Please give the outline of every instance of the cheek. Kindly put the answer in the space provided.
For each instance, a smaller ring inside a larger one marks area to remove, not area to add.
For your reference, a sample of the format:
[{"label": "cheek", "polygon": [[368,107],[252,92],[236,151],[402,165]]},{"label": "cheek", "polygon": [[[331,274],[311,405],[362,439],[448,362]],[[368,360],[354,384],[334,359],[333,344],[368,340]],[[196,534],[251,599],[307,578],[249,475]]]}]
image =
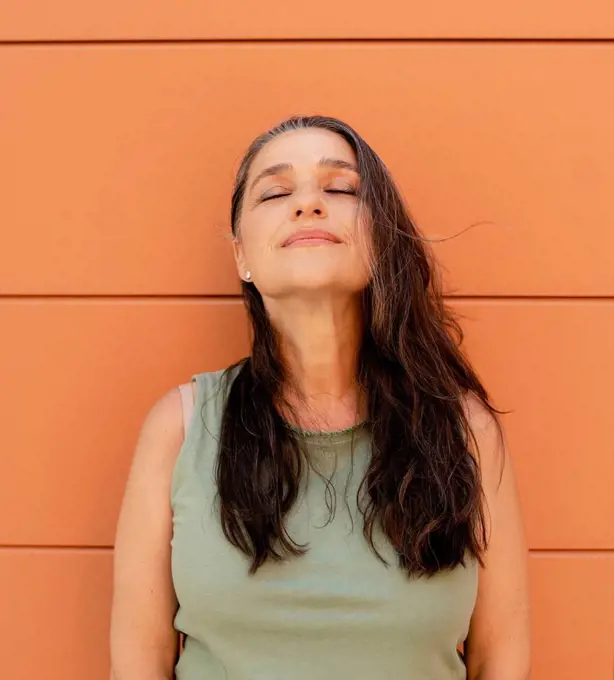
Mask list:
[{"label": "cheek", "polygon": [[371,221],[368,215],[360,212],[353,220],[350,235],[352,243],[361,256],[366,262],[370,262],[372,253],[372,240],[371,236],[372,230]]},{"label": "cheek", "polygon": [[250,224],[243,225],[241,232],[241,239],[243,254],[246,261],[253,267],[270,251],[272,236],[271,229],[267,229],[266,224],[257,224],[250,220]]}]

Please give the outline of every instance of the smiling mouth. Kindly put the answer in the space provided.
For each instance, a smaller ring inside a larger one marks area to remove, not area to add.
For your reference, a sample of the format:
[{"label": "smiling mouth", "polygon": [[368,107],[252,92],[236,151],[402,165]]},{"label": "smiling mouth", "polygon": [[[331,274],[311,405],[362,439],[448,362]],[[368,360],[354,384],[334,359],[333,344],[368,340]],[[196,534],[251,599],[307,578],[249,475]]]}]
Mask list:
[{"label": "smiling mouth", "polygon": [[304,238],[297,239],[283,247],[289,248],[304,247],[323,245],[335,245],[339,243],[331,239],[312,237],[306,237]]},{"label": "smiling mouth", "polygon": [[325,245],[335,245],[341,243],[341,241],[331,233],[320,230],[306,230],[302,231],[299,231],[292,235],[282,244],[282,247],[303,247]]}]

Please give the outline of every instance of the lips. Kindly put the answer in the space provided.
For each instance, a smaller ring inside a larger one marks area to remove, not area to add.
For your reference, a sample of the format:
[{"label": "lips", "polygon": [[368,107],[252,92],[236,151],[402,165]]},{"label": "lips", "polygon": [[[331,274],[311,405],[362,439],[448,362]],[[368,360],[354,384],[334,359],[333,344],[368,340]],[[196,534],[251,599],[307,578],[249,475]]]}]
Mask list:
[{"label": "lips", "polygon": [[282,243],[282,247],[287,247],[298,243],[311,244],[324,243],[328,242],[337,244],[342,243],[340,239],[330,232],[324,230],[318,229],[305,228],[295,232],[287,239]]}]

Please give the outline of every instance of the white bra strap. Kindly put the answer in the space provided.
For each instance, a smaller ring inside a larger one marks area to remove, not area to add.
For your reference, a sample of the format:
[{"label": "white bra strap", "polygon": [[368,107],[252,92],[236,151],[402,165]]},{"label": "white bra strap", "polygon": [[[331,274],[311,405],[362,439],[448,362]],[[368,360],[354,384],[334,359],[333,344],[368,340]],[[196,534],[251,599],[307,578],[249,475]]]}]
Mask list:
[{"label": "white bra strap", "polygon": [[188,383],[180,386],[179,388],[182,405],[184,429],[184,439],[187,438],[188,427],[191,419],[194,407],[194,393],[192,383]]}]

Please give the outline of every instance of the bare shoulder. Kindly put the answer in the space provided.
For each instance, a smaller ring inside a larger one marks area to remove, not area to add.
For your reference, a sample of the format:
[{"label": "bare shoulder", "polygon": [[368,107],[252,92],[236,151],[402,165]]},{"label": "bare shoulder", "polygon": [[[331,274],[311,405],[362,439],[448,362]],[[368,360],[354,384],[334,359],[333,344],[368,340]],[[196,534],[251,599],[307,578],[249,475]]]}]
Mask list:
[{"label": "bare shoulder", "polygon": [[470,425],[477,437],[479,433],[483,434],[489,431],[497,429],[496,419],[477,396],[474,393],[470,392],[465,395],[464,400],[465,411]]},{"label": "bare shoulder", "polygon": [[145,418],[142,426],[141,435],[146,435],[154,434],[167,440],[176,442],[180,440],[182,436],[182,404],[179,388],[173,388],[158,399],[151,407]]},{"label": "bare shoulder", "polygon": [[465,413],[474,440],[470,442],[470,447],[479,463],[485,485],[497,488],[501,482],[502,476],[507,463],[508,456],[504,428],[499,418],[488,409],[474,393],[468,393],[464,398]]},{"label": "bare shoulder", "polygon": [[142,536],[144,523],[155,517],[158,529],[164,524],[170,525],[170,504],[166,502],[170,495],[171,480],[176,461],[183,442],[183,425],[181,396],[178,389],[174,388],[166,393],[153,404],[143,421],[132,459],[117,526],[116,555],[130,552],[128,548],[133,544],[135,533]]},{"label": "bare shoulder", "polygon": [[134,456],[133,466],[141,468],[148,468],[152,466],[159,469],[172,467],[181,447],[184,437],[183,415],[181,394],[179,388],[175,387],[159,398],[151,407],[142,424]]}]

